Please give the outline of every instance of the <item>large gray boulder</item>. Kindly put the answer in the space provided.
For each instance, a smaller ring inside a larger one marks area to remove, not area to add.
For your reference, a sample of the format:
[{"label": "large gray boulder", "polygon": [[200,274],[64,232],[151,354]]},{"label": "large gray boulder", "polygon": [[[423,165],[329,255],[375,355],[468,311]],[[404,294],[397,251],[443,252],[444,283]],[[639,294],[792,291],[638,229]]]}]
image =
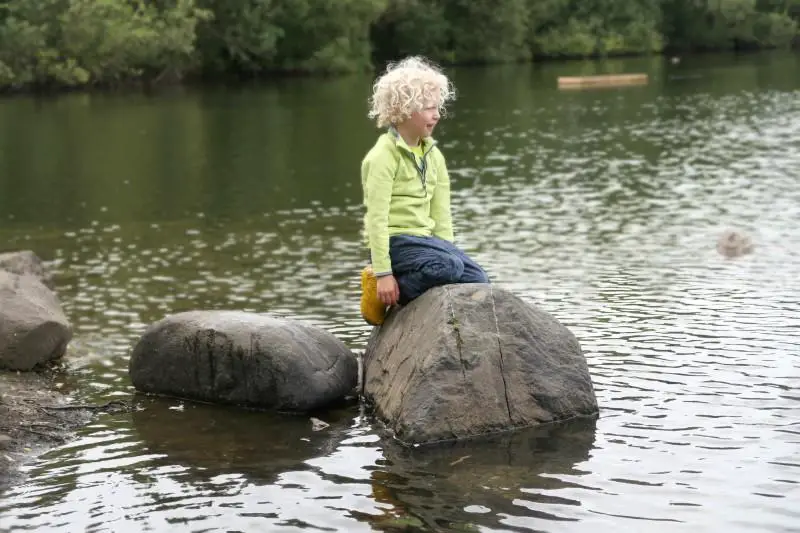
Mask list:
[{"label": "large gray boulder", "polygon": [[342,398],[353,390],[357,383],[358,365],[354,355],[342,342],[327,331],[306,323],[259,314],[235,311],[190,311],[169,316],[150,326],[133,349],[129,367],[130,376],[135,388],[140,391],[201,401],[267,408],[283,411],[305,411],[320,407]]},{"label": "large gray boulder", "polygon": [[47,269],[39,257],[32,251],[28,250],[11,252],[0,253],[0,269],[14,274],[23,275],[29,275],[37,278],[46,286],[51,289],[54,288],[51,274]]},{"label": "large gray boulder", "polygon": [[44,285],[40,279],[31,275],[19,275],[0,269],[0,368],[16,370],[31,370],[36,366],[62,357],[72,336],[72,329],[54,292]]},{"label": "large gray boulder", "polygon": [[364,396],[374,407],[376,414],[402,443],[413,444],[465,438],[597,414],[598,406],[585,358],[576,337],[552,316],[496,286],[484,284],[461,284],[434,288],[398,311],[390,313],[383,325],[374,329],[364,356]]}]

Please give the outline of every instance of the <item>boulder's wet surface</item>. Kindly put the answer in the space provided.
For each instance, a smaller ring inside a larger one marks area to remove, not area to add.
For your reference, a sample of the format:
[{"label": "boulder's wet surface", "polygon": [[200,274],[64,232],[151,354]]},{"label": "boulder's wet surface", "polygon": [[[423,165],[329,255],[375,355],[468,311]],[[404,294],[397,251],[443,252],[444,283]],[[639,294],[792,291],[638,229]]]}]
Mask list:
[{"label": "boulder's wet surface", "polygon": [[[22,100],[0,102],[0,159],[8,169],[0,180],[0,241],[6,249],[32,249],[54,265],[56,289],[75,330],[62,387],[85,401],[132,400],[139,408],[131,413],[101,415],[72,441],[29,465],[27,482],[5,493],[0,506],[0,528],[15,531],[364,531],[406,528],[412,531],[793,531],[800,520],[800,257],[800,68],[794,55],[759,56],[736,61],[710,57],[681,63],[680,72],[659,62],[619,64],[652,73],[651,85],[620,90],[558,93],[553,82],[568,66],[457,71],[460,98],[437,133],[454,177],[453,206],[458,242],[505,288],[550,312],[574,332],[585,351],[601,410],[599,419],[438,448],[407,450],[385,441],[357,405],[314,414],[331,425],[316,432],[307,417],[290,417],[135,395],[127,375],[129,352],[147,325],[171,313],[194,309],[236,309],[303,318],[334,333],[356,351],[363,349],[370,330],[358,316],[358,274],[365,258],[359,244],[358,161],[375,134],[363,117],[369,80],[312,81],[234,92],[207,91],[140,100],[130,97],[69,97],[33,106]],[[718,236],[731,227],[749,234],[755,248],[746,256],[727,258],[716,251]]]}]

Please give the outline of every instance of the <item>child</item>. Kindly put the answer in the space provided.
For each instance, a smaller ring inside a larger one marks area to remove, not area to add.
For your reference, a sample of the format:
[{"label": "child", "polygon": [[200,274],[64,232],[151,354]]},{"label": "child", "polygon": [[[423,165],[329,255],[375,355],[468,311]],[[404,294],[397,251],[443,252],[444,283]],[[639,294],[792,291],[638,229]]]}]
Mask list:
[{"label": "child", "polygon": [[387,306],[405,305],[432,287],[455,283],[489,283],[488,277],[482,268],[454,245],[450,203],[450,182],[444,158],[431,136],[446,103],[454,97],[454,90],[450,81],[437,67],[421,57],[409,57],[388,67],[385,73],[374,84],[369,117],[375,119],[378,127],[388,128],[362,160],[361,173],[365,207],[364,226],[371,262],[361,273],[361,314],[369,324],[378,325],[383,323]]}]

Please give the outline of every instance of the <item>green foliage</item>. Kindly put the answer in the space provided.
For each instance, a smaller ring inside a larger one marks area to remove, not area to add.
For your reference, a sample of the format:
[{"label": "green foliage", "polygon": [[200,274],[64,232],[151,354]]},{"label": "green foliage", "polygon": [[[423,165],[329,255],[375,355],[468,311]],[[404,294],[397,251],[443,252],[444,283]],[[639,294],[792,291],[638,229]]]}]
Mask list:
[{"label": "green foliage", "polygon": [[595,29],[598,23],[596,17],[585,21],[570,17],[565,24],[553,27],[548,31],[534,37],[533,43],[536,55],[552,57],[556,56],[590,56],[596,53],[599,43]]},{"label": "green foliage", "polygon": [[69,6],[59,17],[61,32],[59,48],[63,56],[74,59],[85,73],[80,75],[87,80],[112,82],[140,76],[146,70],[158,72],[171,68],[182,70],[187,66],[194,51],[194,34],[196,19],[193,15],[194,6],[190,0],[183,0],[167,11],[159,13],[155,7],[139,2],[131,4],[114,0],[70,0]]},{"label": "green foliage", "polygon": [[242,74],[254,74],[279,70],[322,72],[348,72],[367,68],[370,64],[369,30],[372,23],[386,8],[387,0],[202,0],[202,5],[216,14],[213,20],[201,25],[198,31],[198,50],[207,72],[234,72]]},{"label": "green foliage", "polygon": [[278,0],[280,7],[276,16],[279,26],[285,30],[285,38],[278,43],[278,67],[283,70],[335,73],[362,70],[371,65],[370,27],[386,8],[389,0]]},{"label": "green foliage", "polygon": [[507,0],[500,2],[465,0],[390,0],[389,5],[375,25],[372,31],[376,58],[383,61],[407,55],[423,54],[443,63],[473,64],[478,63],[496,63],[529,59],[531,55],[527,42],[529,10],[530,0]]},{"label": "green foliage", "polygon": [[656,53],[666,49],[731,49],[785,47],[797,42],[800,0],[505,0],[499,3],[494,0],[10,0],[0,3],[0,87],[109,85],[141,80],[181,79],[187,73],[259,75],[275,72],[341,73],[369,69],[377,63],[419,53],[448,64],[494,63],[527,60],[533,58],[605,56]]},{"label": "green foliage", "polygon": [[458,63],[492,63],[530,58],[530,49],[526,46],[527,26],[529,15],[529,0],[507,0],[500,2],[465,0],[445,0],[445,15],[451,26],[452,60]]},{"label": "green foliage", "polygon": [[374,57],[380,62],[410,55],[424,55],[438,61],[452,63],[454,58],[450,44],[451,40],[452,25],[445,16],[445,0],[390,0],[387,7],[373,26],[371,36]]},{"label": "green foliage", "polygon": [[284,31],[275,24],[275,0],[200,0],[200,5],[214,13],[214,17],[201,23],[198,28],[197,47],[206,71],[213,73],[229,71],[249,73],[257,73],[274,63],[277,52],[277,43],[284,35]]},{"label": "green foliage", "polygon": [[125,2],[116,0],[13,0],[6,3],[6,9],[0,25],[0,84],[7,87],[56,84],[69,86],[91,84],[108,84],[139,78],[148,73],[155,76],[171,71],[179,74],[189,67],[194,56],[195,27],[198,21],[209,16],[206,12],[196,9],[192,0],[178,0],[169,8],[161,11],[153,5],[140,1]]},{"label": "green foliage", "polygon": [[753,35],[755,39],[755,44],[760,47],[771,48],[788,47],[798,35],[798,22],[781,13],[760,13],[758,18],[754,23]]},{"label": "green foliage", "polygon": [[548,57],[557,56],[597,56],[652,53],[661,51],[663,43],[660,27],[661,10],[655,0],[630,0],[623,2],[612,0],[596,0],[592,2],[577,0],[548,0],[544,4],[536,3],[531,15],[531,45],[536,55]]},{"label": "green foliage", "polygon": [[662,6],[664,17],[662,32],[666,36],[670,48],[708,50],[752,48],[766,48],[789,47],[797,36],[797,20],[800,16],[800,3],[795,0],[709,0],[702,2],[695,0],[664,0]]}]

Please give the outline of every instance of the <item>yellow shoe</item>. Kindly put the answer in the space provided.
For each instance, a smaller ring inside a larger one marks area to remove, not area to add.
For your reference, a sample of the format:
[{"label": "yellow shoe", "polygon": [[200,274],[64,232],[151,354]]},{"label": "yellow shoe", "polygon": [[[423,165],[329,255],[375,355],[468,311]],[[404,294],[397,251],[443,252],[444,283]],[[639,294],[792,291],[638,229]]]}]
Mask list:
[{"label": "yellow shoe", "polygon": [[379,300],[377,289],[377,279],[374,275],[372,267],[368,265],[361,271],[361,286],[362,292],[360,304],[361,314],[365,321],[374,326],[380,325],[384,322],[386,311],[385,305]]}]

